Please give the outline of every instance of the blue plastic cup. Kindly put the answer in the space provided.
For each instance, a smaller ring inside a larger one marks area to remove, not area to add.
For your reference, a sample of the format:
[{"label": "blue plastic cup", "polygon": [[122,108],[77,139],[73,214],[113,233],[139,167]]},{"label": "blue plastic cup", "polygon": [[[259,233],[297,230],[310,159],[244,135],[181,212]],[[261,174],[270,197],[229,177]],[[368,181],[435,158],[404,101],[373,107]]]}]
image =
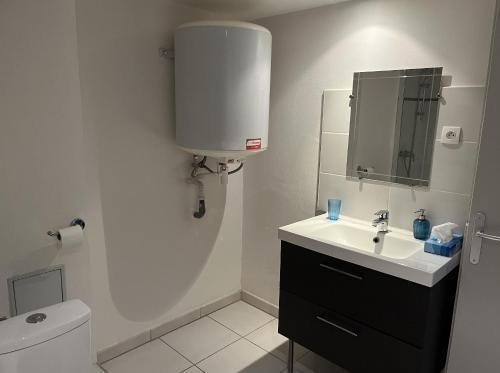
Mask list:
[{"label": "blue plastic cup", "polygon": [[328,199],[328,219],[333,220],[338,220],[339,218],[341,206],[341,200],[337,199]]}]

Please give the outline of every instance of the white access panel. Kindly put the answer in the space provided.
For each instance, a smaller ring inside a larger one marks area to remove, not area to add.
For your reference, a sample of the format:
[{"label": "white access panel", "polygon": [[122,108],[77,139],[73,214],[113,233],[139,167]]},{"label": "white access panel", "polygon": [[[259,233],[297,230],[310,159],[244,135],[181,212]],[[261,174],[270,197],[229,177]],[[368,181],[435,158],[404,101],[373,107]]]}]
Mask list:
[{"label": "white access panel", "polygon": [[65,289],[64,266],[56,266],[33,272],[13,277],[8,280],[10,303],[10,311],[12,316],[21,314],[62,302],[65,300]]}]

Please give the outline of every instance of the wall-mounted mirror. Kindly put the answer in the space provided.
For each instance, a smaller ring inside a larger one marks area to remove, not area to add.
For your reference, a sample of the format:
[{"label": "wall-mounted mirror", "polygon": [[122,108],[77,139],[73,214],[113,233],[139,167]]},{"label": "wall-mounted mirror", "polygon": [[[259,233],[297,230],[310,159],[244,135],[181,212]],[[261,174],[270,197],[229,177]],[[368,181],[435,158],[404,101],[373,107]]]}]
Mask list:
[{"label": "wall-mounted mirror", "polygon": [[431,68],[369,72],[359,72],[354,74],[352,94],[347,166],[347,176],[351,177],[385,181],[409,185],[429,186],[441,88],[442,67]]}]

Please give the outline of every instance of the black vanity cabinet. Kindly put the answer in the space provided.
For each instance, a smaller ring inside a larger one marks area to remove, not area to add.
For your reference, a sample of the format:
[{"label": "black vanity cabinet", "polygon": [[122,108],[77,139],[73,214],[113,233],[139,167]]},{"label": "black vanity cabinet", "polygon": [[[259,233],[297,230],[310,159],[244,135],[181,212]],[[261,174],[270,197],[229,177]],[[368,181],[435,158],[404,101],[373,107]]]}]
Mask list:
[{"label": "black vanity cabinet", "polygon": [[282,241],[280,286],[279,333],[353,373],[439,373],[445,365],[453,311],[458,272],[458,267],[431,288],[334,258]]}]

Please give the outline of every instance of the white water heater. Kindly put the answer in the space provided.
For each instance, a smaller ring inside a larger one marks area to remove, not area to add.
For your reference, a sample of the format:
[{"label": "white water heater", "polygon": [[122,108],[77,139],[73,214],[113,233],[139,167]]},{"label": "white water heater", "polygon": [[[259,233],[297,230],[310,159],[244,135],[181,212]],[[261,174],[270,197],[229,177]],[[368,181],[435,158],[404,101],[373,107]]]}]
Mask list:
[{"label": "white water heater", "polygon": [[175,90],[176,112],[176,139],[178,146],[191,153],[226,160],[242,159],[249,155],[265,150],[268,144],[269,98],[270,92],[271,52],[271,35],[268,30],[258,25],[242,22],[218,21],[204,21],[185,24],[177,29],[175,35]]}]

